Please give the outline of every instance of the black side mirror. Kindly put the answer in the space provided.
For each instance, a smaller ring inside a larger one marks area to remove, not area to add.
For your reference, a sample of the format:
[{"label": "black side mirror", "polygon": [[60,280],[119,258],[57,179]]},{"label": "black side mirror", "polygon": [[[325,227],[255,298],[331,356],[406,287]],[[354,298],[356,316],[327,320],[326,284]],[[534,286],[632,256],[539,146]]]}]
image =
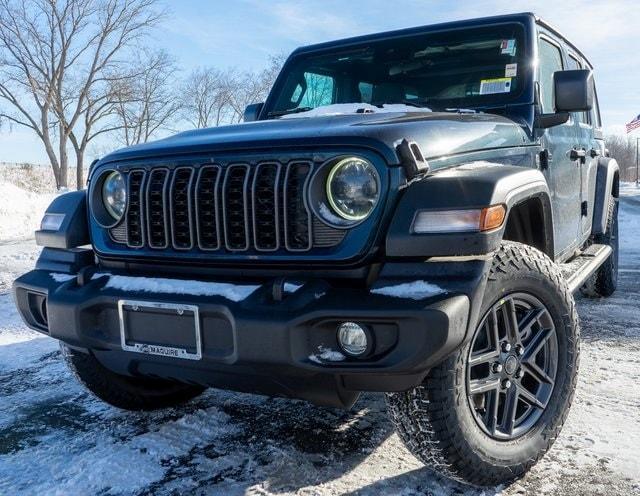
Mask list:
[{"label": "black side mirror", "polygon": [[591,70],[579,69],[581,70],[572,70],[558,71],[553,74],[555,113],[550,113],[540,114],[536,116],[535,127],[544,129],[563,124],[568,121],[571,112],[580,112],[589,111],[593,108],[594,92],[593,74]]},{"label": "black side mirror", "polygon": [[555,105],[556,112],[584,112],[589,111],[593,108],[594,94],[593,74],[591,70],[579,69],[581,70],[574,70],[558,71],[553,74]]},{"label": "black side mirror", "polygon": [[265,103],[254,103],[256,104],[251,104],[246,107],[243,118],[244,122],[252,122],[257,120]]}]

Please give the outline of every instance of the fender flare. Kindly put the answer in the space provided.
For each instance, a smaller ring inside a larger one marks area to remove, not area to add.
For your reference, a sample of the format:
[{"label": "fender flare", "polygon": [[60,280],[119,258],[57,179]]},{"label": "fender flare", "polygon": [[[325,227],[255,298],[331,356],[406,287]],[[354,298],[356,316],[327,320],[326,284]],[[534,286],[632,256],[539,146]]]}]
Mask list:
[{"label": "fender flare", "polygon": [[506,220],[513,207],[533,198],[540,200],[543,212],[546,252],[553,257],[553,221],[549,188],[544,176],[538,169],[495,163],[483,162],[465,164],[433,174],[408,186],[398,203],[387,233],[385,249],[388,257],[421,257],[486,255],[496,250],[503,238],[506,222],[498,229],[487,232],[457,233],[413,234],[412,227],[415,216],[419,210],[448,210],[481,208],[504,203],[507,209]]},{"label": "fender flare", "polygon": [[56,214],[64,216],[60,227],[56,230],[39,230],[35,232],[35,236],[37,245],[50,248],[65,249],[74,248],[90,244],[90,239],[87,218],[88,216],[86,199],[87,195],[85,190],[66,193],[55,198],[46,210],[45,214]]},{"label": "fender flare", "polygon": [[619,193],[619,165],[615,159],[608,157],[599,157],[597,166],[596,181],[592,227],[592,234],[603,234],[606,230],[609,200],[612,196],[617,198]]}]

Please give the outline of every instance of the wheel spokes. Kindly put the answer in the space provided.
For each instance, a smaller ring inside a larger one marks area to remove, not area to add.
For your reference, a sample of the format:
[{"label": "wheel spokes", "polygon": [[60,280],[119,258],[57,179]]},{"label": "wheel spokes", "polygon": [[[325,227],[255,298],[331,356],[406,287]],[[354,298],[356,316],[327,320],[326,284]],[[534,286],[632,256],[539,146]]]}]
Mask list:
[{"label": "wheel spokes", "polygon": [[528,344],[524,347],[523,361],[527,363],[533,361],[538,353],[542,347],[551,337],[555,331],[552,329],[546,328],[548,329],[542,329],[532,337]]},{"label": "wheel spokes", "polygon": [[487,351],[479,352],[471,355],[469,362],[470,366],[474,366],[482,364],[488,362],[492,361],[498,358],[500,354],[498,350],[491,350]]},{"label": "wheel spokes", "polygon": [[512,343],[516,343],[520,341],[519,330],[516,308],[513,298],[508,298],[501,307],[504,323],[506,328],[507,340]]},{"label": "wheel spokes", "polygon": [[514,429],[517,406],[519,396],[518,387],[513,386],[507,390],[502,416],[501,427],[502,430],[509,435],[512,435]]},{"label": "wheel spokes", "polygon": [[531,330],[533,325],[538,322],[540,318],[545,312],[545,310],[541,308],[536,308],[531,310],[523,317],[518,324],[518,329],[520,338],[526,337]]},{"label": "wheel spokes", "polygon": [[487,395],[487,402],[485,416],[484,421],[487,428],[492,435],[496,435],[496,430],[498,426],[498,410],[500,395],[499,389],[495,389]]},{"label": "wheel spokes", "polygon": [[534,380],[540,383],[549,384],[553,384],[553,379],[545,372],[534,362],[522,362],[521,366],[524,372],[529,374]]},{"label": "wheel spokes", "polygon": [[525,388],[520,385],[518,387],[518,391],[519,397],[531,406],[541,409],[543,409],[546,407],[546,403],[544,403],[538,399],[536,395],[535,395]]},{"label": "wheel spokes", "polygon": [[484,393],[495,390],[499,390],[501,383],[499,377],[494,379],[474,379],[469,382],[469,393],[475,395]]}]

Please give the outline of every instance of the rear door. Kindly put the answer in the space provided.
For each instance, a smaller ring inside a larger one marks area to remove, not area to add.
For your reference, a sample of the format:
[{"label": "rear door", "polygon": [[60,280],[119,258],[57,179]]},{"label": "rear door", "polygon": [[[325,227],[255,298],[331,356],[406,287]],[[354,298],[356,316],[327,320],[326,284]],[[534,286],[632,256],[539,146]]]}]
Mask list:
[{"label": "rear door", "polygon": [[[551,189],[554,229],[554,240],[556,256],[560,258],[575,249],[577,244],[576,239],[581,219],[580,205],[581,199],[580,166],[576,161],[572,161],[570,155],[571,150],[578,147],[576,123],[571,119],[566,123],[546,129],[541,137],[541,145],[549,152],[549,166],[545,173]],[[550,37],[541,34],[539,38],[538,51],[538,82],[540,90],[540,104],[544,113],[555,113],[553,83],[553,73],[564,70],[564,66],[561,46]]]},{"label": "rear door", "polygon": [[[578,161],[580,176],[580,192],[581,220],[578,232],[578,238],[583,242],[590,234],[593,216],[598,155],[600,154],[600,145],[596,139],[595,125],[593,112],[577,112],[572,114],[576,130],[579,149],[584,150],[586,154],[583,160]],[[571,70],[586,68],[579,56],[569,50],[567,60],[567,68]]]}]

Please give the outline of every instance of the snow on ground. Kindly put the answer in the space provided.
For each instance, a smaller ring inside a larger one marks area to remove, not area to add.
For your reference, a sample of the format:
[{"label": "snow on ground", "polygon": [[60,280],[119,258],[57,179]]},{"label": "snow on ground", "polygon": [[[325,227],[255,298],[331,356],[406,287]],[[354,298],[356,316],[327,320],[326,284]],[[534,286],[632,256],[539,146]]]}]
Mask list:
[{"label": "snow on ground", "polygon": [[599,300],[577,299],[582,326],[582,358],[577,393],[567,423],[553,449],[524,479],[506,488],[477,492],[444,479],[426,469],[404,448],[386,418],[382,395],[365,394],[350,412],[319,408],[302,402],[212,390],[183,407],[152,413],[127,413],[105,405],[84,391],[63,364],[55,341],[27,329],[20,320],[9,293],[10,280],[33,265],[39,251],[30,240],[0,244],[0,494],[116,495],[184,494],[231,495],[241,494],[270,495],[412,495],[554,494],[640,494],[640,210],[640,195],[625,186],[620,215],[621,253],[619,289],[612,298]]}]

